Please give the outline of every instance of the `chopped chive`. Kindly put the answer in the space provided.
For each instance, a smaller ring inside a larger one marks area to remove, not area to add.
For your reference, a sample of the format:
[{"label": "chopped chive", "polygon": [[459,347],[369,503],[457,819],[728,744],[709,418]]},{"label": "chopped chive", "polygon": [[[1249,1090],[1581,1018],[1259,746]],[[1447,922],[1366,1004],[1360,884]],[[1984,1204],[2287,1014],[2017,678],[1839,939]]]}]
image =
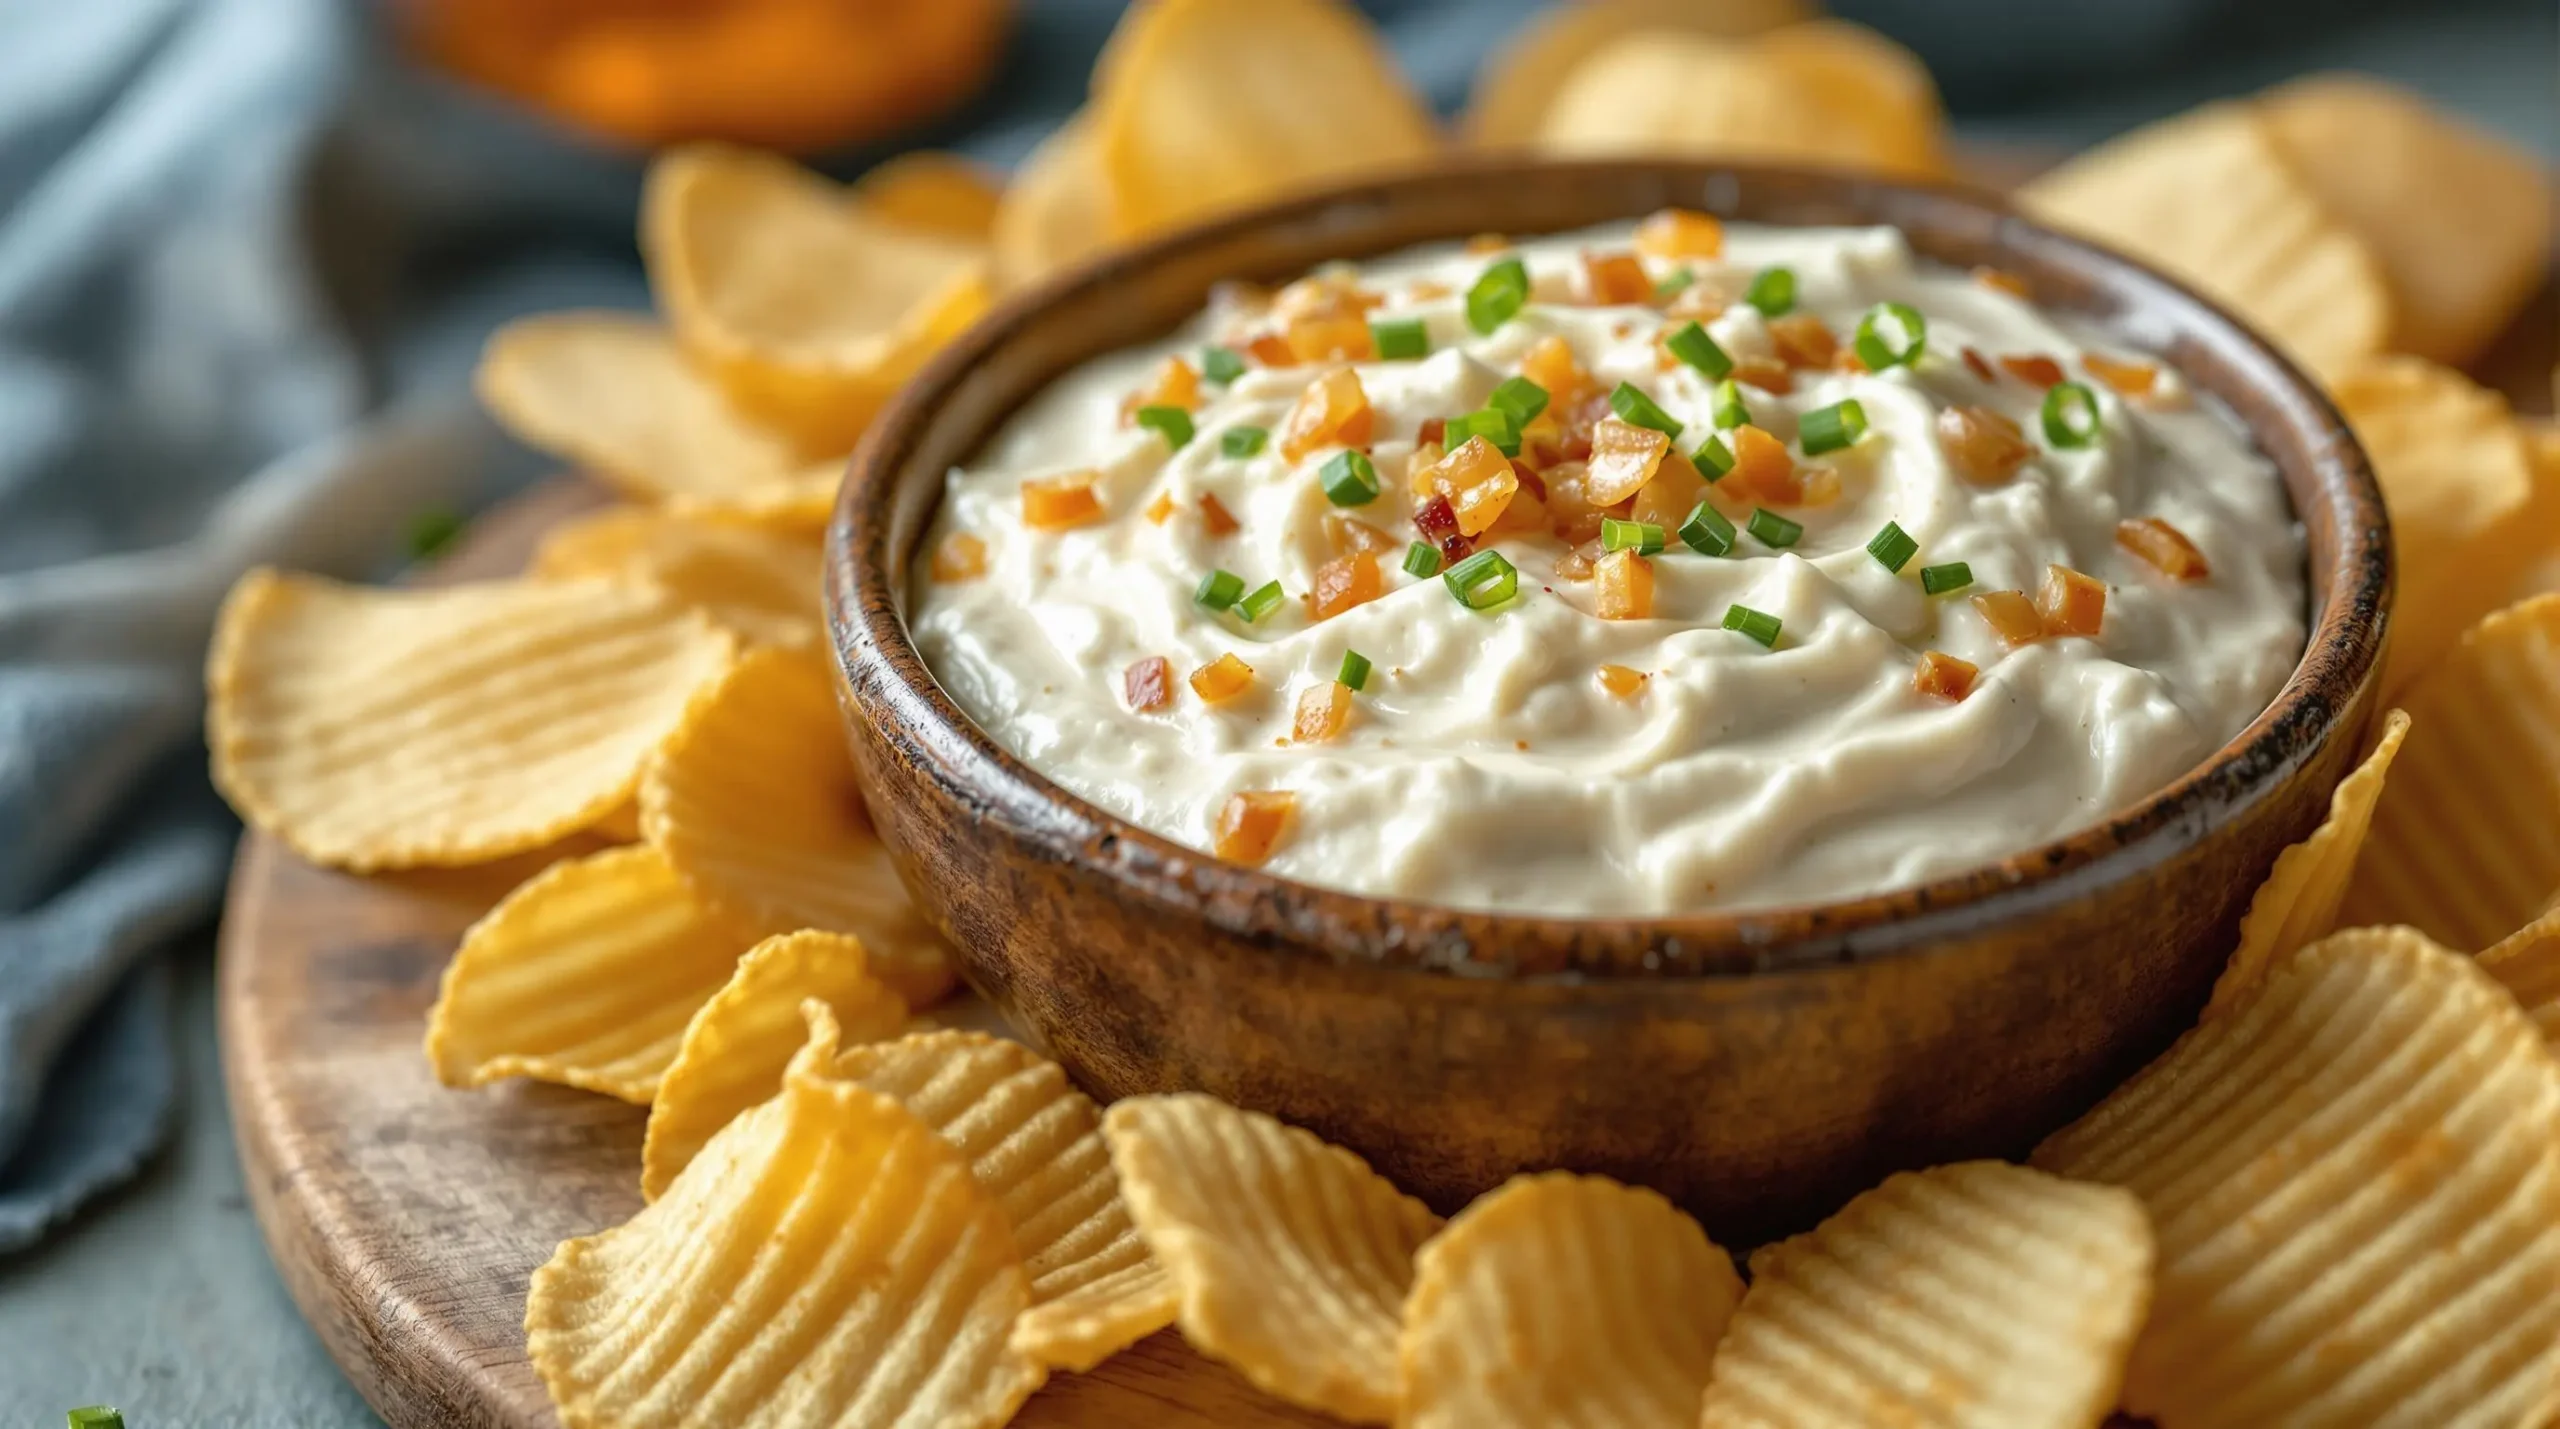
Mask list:
[{"label": "chopped chive", "polygon": [[1481,436],[1508,457],[1517,456],[1521,449],[1520,428],[1507,411],[1489,408],[1445,420],[1442,445],[1452,451],[1471,437]]},{"label": "chopped chive", "polygon": [[466,522],[458,512],[447,506],[430,506],[413,515],[404,533],[404,548],[412,562],[432,561],[452,547],[466,529]]},{"label": "chopped chive", "polygon": [[1244,593],[1242,578],[1226,570],[1213,568],[1200,582],[1195,590],[1195,602],[1214,611],[1227,609],[1235,605]]},{"label": "chopped chive", "polygon": [[1693,463],[1700,471],[1706,481],[1712,484],[1731,472],[1736,462],[1736,456],[1721,437],[1711,437],[1693,452]]},{"label": "chopped chive", "polygon": [[1480,335],[1490,335],[1519,312],[1526,304],[1530,288],[1529,274],[1522,260],[1513,256],[1490,265],[1469,289],[1464,303],[1470,327]]},{"label": "chopped chive", "polygon": [[1190,413],[1181,407],[1165,405],[1151,405],[1138,408],[1134,418],[1135,424],[1157,432],[1165,441],[1169,449],[1178,451],[1192,440],[1195,430]]},{"label": "chopped chive", "polygon": [[1803,529],[1801,524],[1763,508],[1755,508],[1747,523],[1748,532],[1764,544],[1773,548],[1782,549],[1793,546],[1801,537]]},{"label": "chopped chive", "polygon": [[1685,363],[1712,380],[1725,378],[1733,369],[1733,361],[1697,321],[1691,321],[1665,341],[1665,348]]},{"label": "chopped chive", "polygon": [[1774,649],[1782,630],[1782,622],[1779,617],[1738,604],[1730,605],[1722,620],[1722,628],[1739,632],[1767,648]]},{"label": "chopped chive", "polygon": [[1967,562],[1952,562],[1923,568],[1919,574],[1924,593],[1934,596],[1963,589],[1971,585],[1974,577]]},{"label": "chopped chive", "polygon": [[1604,550],[1613,552],[1627,550],[1648,555],[1661,551],[1665,544],[1664,532],[1658,524],[1604,517],[1602,527],[1602,541]]},{"label": "chopped chive", "polygon": [[1248,624],[1258,622],[1281,604],[1285,597],[1280,581],[1272,580],[1257,588],[1237,602],[1235,609]]},{"label": "chopped chive", "polygon": [[1712,556],[1727,556],[1734,548],[1738,536],[1732,521],[1703,499],[1691,511],[1677,530],[1685,544],[1702,554]]},{"label": "chopped chive", "polygon": [[1427,542],[1415,541],[1409,547],[1401,564],[1404,571],[1418,578],[1426,578],[1439,573],[1442,561],[1441,555],[1437,548]]},{"label": "chopped chive", "polygon": [[1385,360],[1417,359],[1427,355],[1431,345],[1426,325],[1420,318],[1397,320],[1372,319],[1369,325],[1377,356]]},{"label": "chopped chive", "polygon": [[1668,301],[1691,287],[1696,282],[1696,274],[1691,268],[1684,266],[1674,270],[1657,282],[1654,296],[1657,301]]},{"label": "chopped chive", "polygon": [[1370,458],[1359,450],[1346,449],[1327,461],[1319,471],[1320,483],[1329,501],[1336,506],[1360,506],[1376,500],[1380,490],[1378,474]]},{"label": "chopped chive", "polygon": [[2059,449],[2079,449],[2092,445],[2102,433],[2102,414],[2094,392],[2087,385],[2077,382],[2061,382],[2047,390],[2041,409],[2041,425],[2049,443]]},{"label": "chopped chive", "polygon": [[1611,394],[1609,401],[1614,412],[1623,420],[1633,425],[1660,431],[1676,440],[1683,429],[1683,424],[1668,415],[1646,394],[1631,383],[1621,382]]},{"label": "chopped chive", "polygon": [[68,1415],[68,1429],[125,1429],[125,1421],[119,1410],[106,1406],[90,1406],[69,1410]]},{"label": "chopped chive", "polygon": [[1716,428],[1729,430],[1751,423],[1752,417],[1736,382],[1729,379],[1720,383],[1715,392],[1712,419]]},{"label": "chopped chive", "polygon": [[1346,650],[1336,677],[1337,682],[1356,692],[1363,690],[1373,667],[1369,659],[1355,650]]},{"label": "chopped chive", "polygon": [[1796,275],[1788,267],[1778,266],[1763,270],[1754,277],[1745,294],[1746,302],[1768,317],[1780,316],[1792,310],[1796,302]]},{"label": "chopped chive", "polygon": [[1202,349],[1201,368],[1203,375],[1213,382],[1221,384],[1230,384],[1246,371],[1246,365],[1240,354],[1225,346],[1211,345]]},{"label": "chopped chive", "polygon": [[1246,458],[1259,454],[1266,445],[1268,433],[1265,428],[1247,425],[1229,428],[1221,434],[1221,452],[1228,457]]},{"label": "chopped chive", "polygon": [[1887,571],[1898,574],[1909,562],[1918,551],[1918,543],[1894,522],[1888,521],[1869,542],[1866,549]]},{"label": "chopped chive", "polygon": [[1488,610],[1512,599],[1517,592],[1518,576],[1516,568],[1499,551],[1483,550],[1462,560],[1443,573],[1442,578],[1449,591],[1460,604],[1474,610]]},{"label": "chopped chive", "polygon": [[1551,397],[1544,387],[1524,377],[1514,376],[1499,384],[1490,395],[1486,404],[1487,409],[1507,414],[1516,426],[1524,427],[1546,410]]},{"label": "chopped chive", "polygon": [[1846,399],[1840,402],[1806,413],[1799,423],[1799,439],[1804,454],[1811,456],[1846,448],[1857,442],[1867,430],[1867,419],[1859,400]]},{"label": "chopped chive", "polygon": [[[1853,342],[1854,351],[1871,372],[1881,372],[1893,366],[1915,363],[1925,350],[1926,321],[1916,309],[1897,301],[1876,304],[1861,320]],[[1898,330],[1899,346],[1890,344],[1885,334],[1888,326]]]}]

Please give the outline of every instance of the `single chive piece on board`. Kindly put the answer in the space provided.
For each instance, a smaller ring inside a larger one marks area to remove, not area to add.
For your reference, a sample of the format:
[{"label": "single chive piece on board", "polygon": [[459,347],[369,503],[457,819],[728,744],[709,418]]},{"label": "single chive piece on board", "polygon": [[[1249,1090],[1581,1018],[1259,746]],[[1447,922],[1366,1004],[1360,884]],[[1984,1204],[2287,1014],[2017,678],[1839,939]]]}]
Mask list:
[{"label": "single chive piece on board", "polygon": [[1523,428],[1545,411],[1550,402],[1550,395],[1544,387],[1524,377],[1514,376],[1499,384],[1490,395],[1486,404],[1487,409],[1501,412],[1510,417],[1514,425]]},{"label": "single chive piece on board", "polygon": [[1623,420],[1629,424],[1663,432],[1676,440],[1683,429],[1683,424],[1668,415],[1646,394],[1631,383],[1621,382],[1611,394],[1609,400],[1611,408]]},{"label": "single chive piece on board", "polygon": [[1487,610],[1509,601],[1517,594],[1518,574],[1516,569],[1499,551],[1485,550],[1470,556],[1445,571],[1441,577],[1453,597],[1462,605],[1474,610]]},{"label": "single chive piece on board", "polygon": [[1442,559],[1438,550],[1428,542],[1415,541],[1409,547],[1401,564],[1404,571],[1418,578],[1427,578],[1440,572]]},{"label": "single chive piece on board", "polygon": [[1252,591],[1236,603],[1236,611],[1249,623],[1258,622],[1281,604],[1285,597],[1280,582],[1275,579]]},{"label": "single chive piece on board", "polygon": [[1236,458],[1248,458],[1260,453],[1267,443],[1268,433],[1265,428],[1247,425],[1229,428],[1222,433],[1220,445],[1224,456]]},{"label": "single chive piece on board", "polygon": [[1234,606],[1243,595],[1244,587],[1241,578],[1226,570],[1213,568],[1199,583],[1195,590],[1195,603],[1214,611],[1225,610]]},{"label": "single chive piece on board", "polygon": [[1715,392],[1712,417],[1713,425],[1720,429],[1731,430],[1750,423],[1752,419],[1737,382],[1728,379],[1720,383]]},{"label": "single chive piece on board", "polygon": [[1745,301],[1767,317],[1781,316],[1793,309],[1796,302],[1796,276],[1790,267],[1777,266],[1763,270],[1754,277],[1745,294]]},{"label": "single chive piece on board", "polygon": [[1672,271],[1656,283],[1654,296],[1657,301],[1668,301],[1685,291],[1695,283],[1696,275],[1693,269],[1683,266]]},{"label": "single chive piece on board", "polygon": [[1724,379],[1733,370],[1734,364],[1729,355],[1717,344],[1700,323],[1692,320],[1666,340],[1665,347],[1676,357],[1711,380]]},{"label": "single chive piece on board", "polygon": [[1732,471],[1736,461],[1735,455],[1721,437],[1711,437],[1693,453],[1693,463],[1700,471],[1706,481],[1713,484]]},{"label": "single chive piece on board", "polygon": [[1604,517],[1602,525],[1603,549],[1611,552],[1629,550],[1648,555],[1662,551],[1665,541],[1663,530],[1658,524]]},{"label": "single chive piece on board", "polygon": [[1701,554],[1720,557],[1730,555],[1736,543],[1737,533],[1732,521],[1703,499],[1691,511],[1678,529],[1678,533],[1685,544]]},{"label": "single chive piece on board", "polygon": [[125,1429],[125,1420],[118,1409],[107,1406],[89,1406],[71,1410],[68,1414],[68,1429]]},{"label": "single chive piece on board", "polygon": [[1178,451],[1188,444],[1196,432],[1190,413],[1181,407],[1166,405],[1151,405],[1138,408],[1134,416],[1135,425],[1158,432],[1170,450]]},{"label": "single chive piece on board", "polygon": [[1808,457],[1846,448],[1857,442],[1867,430],[1867,418],[1861,403],[1852,398],[1806,413],[1799,422],[1800,446]]},{"label": "single chive piece on board", "polygon": [[457,511],[448,506],[433,506],[421,510],[412,516],[404,532],[404,549],[412,562],[429,562],[449,550],[463,534],[467,523]]},{"label": "single chive piece on board", "polygon": [[1430,340],[1425,322],[1418,318],[1394,320],[1372,319],[1369,324],[1377,357],[1383,360],[1419,359],[1430,352]]},{"label": "single chive piece on board", "polygon": [[1779,617],[1738,604],[1729,605],[1722,621],[1723,628],[1739,632],[1767,648],[1774,649],[1782,630],[1782,622]]},{"label": "single chive piece on board", "polygon": [[1871,372],[1882,372],[1891,367],[1915,363],[1926,349],[1926,323],[1921,313],[1907,304],[1884,301],[1871,308],[1860,321],[1853,343],[1854,351]]},{"label": "single chive piece on board", "polygon": [[1380,487],[1378,475],[1370,458],[1356,449],[1346,449],[1327,461],[1319,471],[1320,484],[1331,504],[1345,507],[1365,505],[1378,498]]},{"label": "single chive piece on board", "polygon": [[1756,508],[1748,519],[1747,528],[1751,535],[1770,547],[1781,549],[1793,546],[1801,537],[1803,530],[1801,524],[1763,508]]},{"label": "single chive piece on board", "polygon": [[1373,667],[1369,659],[1355,650],[1346,650],[1336,677],[1337,682],[1356,692],[1363,690]]},{"label": "single chive piece on board", "polygon": [[1975,580],[1967,562],[1952,562],[1923,568],[1919,574],[1924,593],[1932,596],[1957,591],[1970,586]]},{"label": "single chive piece on board", "polygon": [[2103,423],[2100,407],[2092,389],[2080,382],[2062,382],[2047,390],[2040,413],[2042,428],[2049,443],[2059,449],[2080,449],[2092,445],[2102,433]]},{"label": "single chive piece on board", "polygon": [[1870,555],[1889,572],[1898,574],[1910,561],[1918,550],[1918,543],[1894,522],[1888,521],[1869,542],[1866,548]]},{"label": "single chive piece on board", "polygon": [[1245,373],[1246,365],[1240,354],[1225,346],[1211,345],[1202,350],[1201,369],[1204,376],[1214,383],[1229,384]]},{"label": "single chive piece on board", "polygon": [[1521,449],[1520,427],[1505,410],[1487,408],[1445,420],[1442,445],[1452,451],[1472,437],[1482,437],[1508,458],[1517,456]]},{"label": "single chive piece on board", "polygon": [[1490,335],[1517,314],[1526,304],[1530,288],[1530,278],[1524,262],[1513,256],[1490,265],[1469,289],[1464,303],[1470,327],[1480,335]]}]

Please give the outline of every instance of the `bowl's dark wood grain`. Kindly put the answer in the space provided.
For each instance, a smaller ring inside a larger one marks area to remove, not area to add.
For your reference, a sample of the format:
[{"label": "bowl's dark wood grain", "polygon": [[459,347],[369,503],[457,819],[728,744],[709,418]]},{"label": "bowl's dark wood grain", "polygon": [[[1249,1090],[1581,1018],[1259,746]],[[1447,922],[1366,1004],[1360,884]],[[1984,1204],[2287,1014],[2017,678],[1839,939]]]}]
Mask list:
[{"label": "bowl's dark wood grain", "polygon": [[[2281,358],[2203,300],[2135,264],[2025,223],[1985,193],[1670,161],[1579,165],[1477,163],[1285,203],[1115,255],[1010,302],[940,356],[865,439],[829,535],[828,599],[857,757],[882,830],[918,900],[961,950],[968,977],[1102,1096],[1192,1087],[1271,1111],[1361,1151],[1395,1180],[1446,1207],[1524,1167],[1566,1166],[1657,1185],[1737,1241],[1807,1222],[1893,1167],[2022,1149],[2162,1047],[2200,1006],[2251,894],[2281,849],[2314,828],[2369,715],[2391,584],[2386,519],[2362,456],[2328,402]],[[2080,836],[1914,889],[1837,904],[1662,920],[1561,920],[1466,912],[1319,890],[1213,861],[1077,801],[1000,750],[943,694],[910,645],[901,612],[909,562],[951,465],[965,459],[1022,400],[1079,361],[1168,331],[1222,278],[1283,279],[1318,263],[1488,230],[1533,234],[1637,215],[1670,203],[1776,223],[1893,223],[1929,258],[2020,273],[2044,304],[2083,315],[2232,404],[2279,467],[2309,536],[2314,631],[2303,662],[2271,708],[2204,767]]]}]

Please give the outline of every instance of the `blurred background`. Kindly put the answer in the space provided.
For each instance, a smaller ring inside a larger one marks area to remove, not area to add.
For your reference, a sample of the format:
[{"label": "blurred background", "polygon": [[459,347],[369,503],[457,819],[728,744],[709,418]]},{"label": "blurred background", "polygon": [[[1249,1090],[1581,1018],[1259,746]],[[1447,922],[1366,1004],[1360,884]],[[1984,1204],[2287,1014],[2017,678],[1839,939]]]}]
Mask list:
[{"label": "blurred background", "polygon": [[[1095,0],[0,0],[0,1418],[37,1423],[84,1402],[119,1402],[135,1426],[374,1423],[283,1296],[245,1206],[222,1100],[211,1022],[209,932],[235,827],[203,785],[196,668],[211,607],[245,563],[271,559],[353,577],[386,575],[404,561],[421,512],[472,513],[541,473],[472,407],[466,386],[480,342],[499,321],[546,308],[647,304],[633,233],[642,169],[654,145],[718,136],[785,149],[838,178],[919,146],[1009,167],[1077,106],[1122,5]],[[2382,75],[2546,158],[2560,154],[2560,5],[2542,0],[1839,0],[1830,10],[1891,35],[1928,64],[1951,116],[1961,168],[2008,179],[2148,120],[2315,69],[2350,68]],[[1480,66],[1541,7],[1526,0],[1370,0],[1364,8],[1433,106],[1455,116]]]}]

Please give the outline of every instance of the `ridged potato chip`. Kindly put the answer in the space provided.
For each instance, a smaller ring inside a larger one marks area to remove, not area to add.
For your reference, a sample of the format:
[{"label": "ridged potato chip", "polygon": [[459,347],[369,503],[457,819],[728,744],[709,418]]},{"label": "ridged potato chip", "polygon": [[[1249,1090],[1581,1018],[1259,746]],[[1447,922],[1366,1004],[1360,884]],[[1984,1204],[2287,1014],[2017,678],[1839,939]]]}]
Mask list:
[{"label": "ridged potato chip", "polygon": [[869,215],[906,227],[968,240],[983,241],[989,237],[1001,202],[1001,187],[996,177],[979,165],[958,155],[929,151],[909,151],[873,167],[852,186],[852,199]]},{"label": "ridged potato chip", "polygon": [[2479,955],[2478,964],[2508,990],[2544,1038],[2546,1045],[2560,1046],[2560,906],[2555,908]]},{"label": "ridged potato chip", "polygon": [[643,833],[707,901],[782,928],[810,927],[853,934],[863,940],[872,973],[918,1009],[947,994],[956,979],[942,944],[914,907],[869,822],[829,680],[814,655],[764,649],[746,654],[704,693],[650,761],[640,786]]},{"label": "ridged potato chip", "polygon": [[2287,157],[2328,208],[2358,232],[2380,260],[2394,297],[2392,348],[2450,363],[2467,362],[2503,330],[2543,281],[2553,237],[2554,190],[2544,164],[2532,155],[2435,109],[2410,92],[2370,76],[2334,72],[2298,79],[2261,95],[2260,108]]},{"label": "ridged potato chip", "polygon": [[2411,726],[2409,715],[2396,709],[2387,713],[2380,736],[2361,764],[2334,788],[2327,817],[2307,839],[2284,850],[2254,896],[2241,927],[2239,942],[2211,994],[2206,1016],[2227,1009],[2244,989],[2262,977],[2269,964],[2332,932],[2391,765]]},{"label": "ridged potato chip", "polygon": [[654,589],[702,610],[749,642],[800,647],[816,645],[823,623],[820,605],[821,560],[817,541],[798,535],[682,518],[651,508],[622,506],[575,518],[550,530],[531,560],[530,573],[546,579],[604,578]]},{"label": "ridged potato chip", "polygon": [[224,602],[209,651],[207,737],[214,781],[242,817],[316,863],[358,871],[473,864],[541,847],[606,817],[629,798],[648,752],[675,728],[692,697],[734,659],[734,639],[701,615],[662,597],[601,582],[505,581],[427,589],[373,590],[261,568],[244,575]]},{"label": "ridged potato chip", "polygon": [[683,346],[712,372],[732,403],[793,437],[803,458],[822,458],[849,451],[881,404],[935,349],[975,318],[987,300],[985,245],[875,218],[847,191],[783,158],[720,145],[696,144],[669,151],[652,163],[643,192],[641,240],[653,292]]},{"label": "ridged potato chip", "polygon": [[1251,1383],[1288,1402],[1358,1423],[1387,1423],[1396,1413],[1398,1394],[1397,1336],[1416,1251],[1439,1228],[1439,1218],[1371,1170],[1357,1155],[1268,1117],[1197,1094],[1125,1098],[1107,1110],[1103,1129],[1130,1213],[1179,1294],[1178,1324],[1193,1347],[1238,1369]]},{"label": "ridged potato chip", "polygon": [[1403,1429],[1614,1429],[1618,1426],[1687,1425],[1696,1414],[1719,1337],[1743,1291],[1731,1257],[1659,1194],[1601,1178],[1557,1172],[1515,1178],[1471,1204],[1419,1250],[1398,1343]]},{"label": "ridged potato chip", "polygon": [[2258,328],[2316,373],[2330,377],[2385,347],[2393,314],[2380,262],[2359,236],[2328,209],[2285,159],[2265,120],[2249,105],[2230,102],[2206,105],[2105,144],[2026,184],[2015,195],[2019,207],[2033,217],[2125,250],[2192,284]]},{"label": "ridged potato chip", "polygon": [[1439,149],[1437,127],[1426,105],[1401,76],[1368,21],[1338,0],[1259,0],[1246,7],[1225,0],[1148,0],[1129,9],[1095,78],[1094,140],[1114,206],[1114,232],[1124,237],[1147,233],[1365,171],[1420,161]]},{"label": "ridged potato chip", "polygon": [[1113,208],[1090,115],[1080,112],[1068,118],[1022,161],[1001,200],[991,236],[996,274],[1005,288],[1019,288],[1103,250],[1112,242]]},{"label": "ridged potato chip", "polygon": [[2417,682],[2406,701],[2415,726],[2378,805],[2345,902],[2342,917],[2349,924],[2409,923],[2457,950],[2485,949],[2539,914],[2560,890],[2560,595],[2535,598],[2494,615],[2465,633],[2445,658]]},{"label": "ridged potato chip", "polygon": [[2070,1181],[2001,1162],[1979,1161],[1893,1175],[1811,1231],[1753,1257],[1754,1281],[1718,1345],[1703,1408],[1703,1429],[1822,1429],[1890,1425],[1908,1429],[2086,1429],[2107,1416],[2150,1297],[2154,1244],[2140,1201],[2122,1190]]},{"label": "ridged potato chip", "polygon": [[[2265,978],[2034,1154],[2039,1167],[2132,1190],[2149,1210],[2159,1248],[2154,1302],[2127,1371],[2123,1408],[2180,1429],[2280,1424],[2308,1429],[2433,1429],[2544,1424],[2560,1402],[2560,1083],[2539,1035],[2505,990],[2475,964],[2407,929],[2350,929],[2276,962]],[[2423,713],[2403,763],[2415,757],[2428,727]]]},{"label": "ridged potato chip", "polygon": [[807,461],[788,439],[743,417],[654,320],[626,313],[564,312],[519,319],[491,335],[474,377],[482,405],[519,440],[603,479],[625,495],[683,514],[815,531],[832,507],[845,462],[840,454]]},{"label": "ridged potato chip", "polygon": [[995,1429],[1046,1379],[1043,1368],[1006,1348],[1010,1325],[1030,1301],[1029,1283],[1003,1214],[953,1147],[891,1098],[796,1065],[780,1094],[733,1121],[661,1198],[619,1228],[566,1242],[533,1277],[525,1318],[529,1354],[569,1429],[648,1425],[676,1429]]},{"label": "ridged potato chip", "polygon": [[1580,0],[1541,9],[1477,71],[1465,118],[1466,138],[1483,148],[1526,145],[1535,139],[1554,96],[1582,61],[1617,39],[1641,32],[1666,31],[1742,37],[1808,18],[1814,11],[1802,0]]},{"label": "ridged potato chip", "polygon": [[440,1082],[473,1088],[515,1076],[568,1085],[648,1106],[676,1055],[689,1021],[721,987],[760,932],[755,924],[707,909],[652,849],[634,845],[556,864],[521,885],[469,929],[444,973],[426,1031],[425,1053]]},{"label": "ridged potato chip", "polygon": [[693,1013],[659,1083],[643,1145],[642,1194],[655,1201],[718,1131],[741,1113],[775,1095],[806,1030],[802,1004],[814,998],[829,1010],[838,1041],[866,1042],[898,1036],[908,1016],[904,1001],[869,973],[867,955],[859,940],[844,934],[806,929],[762,940],[736,959],[728,978]]}]

